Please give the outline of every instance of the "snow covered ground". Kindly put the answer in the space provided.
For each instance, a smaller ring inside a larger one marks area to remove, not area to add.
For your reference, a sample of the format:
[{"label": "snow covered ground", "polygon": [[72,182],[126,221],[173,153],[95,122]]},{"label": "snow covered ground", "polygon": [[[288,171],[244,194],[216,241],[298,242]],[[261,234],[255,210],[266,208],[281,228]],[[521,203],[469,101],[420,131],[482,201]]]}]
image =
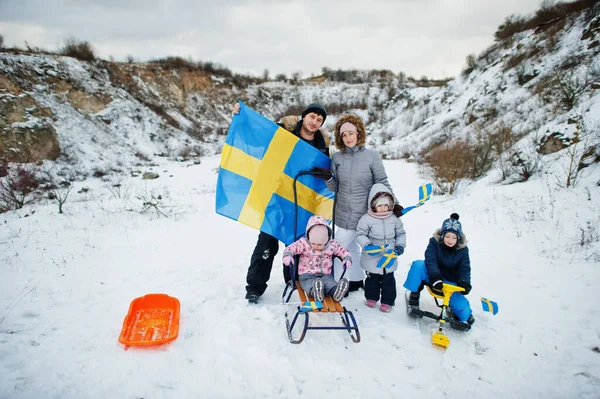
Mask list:
[{"label": "snow covered ground", "polygon": [[[60,216],[56,204],[38,205],[0,215],[0,398],[294,398],[298,397],[423,398],[598,398],[600,394],[600,312],[594,302],[600,287],[598,232],[600,220],[597,179],[582,180],[576,189],[559,190],[552,175],[520,184],[501,186],[491,184],[492,177],[463,188],[455,197],[434,197],[426,205],[403,216],[409,243],[396,276],[400,292],[411,260],[422,258],[429,236],[451,212],[458,212],[470,242],[473,290],[469,296],[476,320],[470,333],[448,332],[452,343],[445,352],[429,342],[433,321],[408,319],[401,293],[391,314],[365,307],[362,291],[345,298],[344,305],[355,313],[363,341],[355,345],[344,331],[310,331],[300,346],[288,343],[280,298],[283,288],[279,253],[267,291],[258,305],[249,305],[244,298],[245,274],[258,232],[214,213],[217,157],[193,166],[189,163],[165,163],[153,169],[162,176],[157,180],[125,179],[119,193],[99,179],[77,183]],[[174,342],[160,347],[124,350],[118,339],[123,319],[133,298],[158,291],[178,298],[181,303],[180,335]],[[412,163],[385,161],[392,185],[404,206],[416,203],[418,186],[425,182]],[[162,206],[171,218],[138,212],[149,195],[162,195]],[[480,295],[498,302],[500,310],[496,317],[481,310]],[[434,306],[423,294],[423,306]],[[76,193],[87,186],[87,193]]]}]

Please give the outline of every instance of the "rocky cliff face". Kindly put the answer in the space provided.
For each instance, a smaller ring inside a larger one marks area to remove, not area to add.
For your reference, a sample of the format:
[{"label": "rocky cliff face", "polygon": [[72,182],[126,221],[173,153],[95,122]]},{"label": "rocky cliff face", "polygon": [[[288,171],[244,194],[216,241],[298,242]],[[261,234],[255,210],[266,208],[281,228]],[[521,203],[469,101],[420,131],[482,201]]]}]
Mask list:
[{"label": "rocky cliff face", "polygon": [[381,113],[397,92],[400,83],[394,74],[384,74],[371,81],[359,83],[329,82],[316,78],[293,84],[285,82],[268,82],[239,87],[231,79],[184,66],[176,67],[155,63],[133,64],[98,61],[90,63],[63,56],[0,51],[0,162],[30,162],[44,160],[79,162],[84,159],[86,173],[116,169],[106,155],[108,151],[115,152],[122,166],[153,158],[157,154],[175,157],[183,153],[214,154],[219,152],[229,127],[232,106],[239,99],[270,119],[277,120],[287,114],[298,115],[308,103],[317,101],[326,104],[330,113],[324,131],[331,129],[339,112],[356,112],[368,122]]},{"label": "rocky cliff face", "polygon": [[[103,62],[89,63],[62,56],[11,52],[1,52],[0,60],[0,162],[33,162],[47,160],[75,161],[87,155],[99,161],[98,168],[111,168],[103,164],[100,153],[115,149],[124,164],[150,158],[155,154],[175,156],[191,147],[200,152],[215,152],[210,144],[220,142],[227,129],[231,104],[235,101],[234,90],[200,71],[170,70],[148,64],[134,65]],[[86,140],[92,136],[91,149]]]},{"label": "rocky cliff face", "polygon": [[[241,100],[269,119],[278,120],[285,115],[299,115],[305,105],[312,102],[325,103],[329,113],[323,129],[329,135],[338,116],[351,111],[364,119],[368,131],[367,145],[378,149],[384,158],[417,157],[437,145],[455,139],[476,141],[487,135],[499,134],[508,127],[523,151],[560,152],[600,124],[600,67],[598,30],[600,17],[593,15],[600,10],[597,5],[583,12],[569,15],[494,43],[485,51],[472,59],[472,63],[460,76],[439,85],[422,84],[387,71],[330,71],[323,76],[296,82],[247,82],[242,85],[230,76],[219,75],[188,65],[171,65],[163,63],[130,64],[103,61],[83,62],[63,56],[0,50],[0,163],[48,160],[77,164],[82,174],[122,170],[157,156],[175,157],[192,153],[207,155],[219,153],[227,133],[234,101]],[[592,136],[590,148],[598,154],[597,145]]]}]

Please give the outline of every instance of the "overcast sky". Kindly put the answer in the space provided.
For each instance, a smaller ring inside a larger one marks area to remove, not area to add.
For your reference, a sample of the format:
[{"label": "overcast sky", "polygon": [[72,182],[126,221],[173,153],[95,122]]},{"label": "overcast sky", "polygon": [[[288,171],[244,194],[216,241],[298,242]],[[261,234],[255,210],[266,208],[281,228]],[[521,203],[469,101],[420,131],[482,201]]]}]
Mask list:
[{"label": "overcast sky", "polygon": [[453,77],[465,67],[466,55],[478,54],[493,43],[493,34],[506,17],[512,14],[531,15],[539,8],[541,0],[206,0],[0,0],[0,34],[4,36],[5,46],[17,46],[23,48],[26,42],[31,46],[54,50],[63,44],[67,36],[90,42],[99,57],[123,62],[129,54],[139,61],[177,55],[197,61],[212,61],[229,68],[234,72],[260,75],[268,68],[272,77],[279,73],[301,72],[303,76],[318,75],[324,66],[333,69],[387,69],[419,78],[424,75],[432,78]]}]

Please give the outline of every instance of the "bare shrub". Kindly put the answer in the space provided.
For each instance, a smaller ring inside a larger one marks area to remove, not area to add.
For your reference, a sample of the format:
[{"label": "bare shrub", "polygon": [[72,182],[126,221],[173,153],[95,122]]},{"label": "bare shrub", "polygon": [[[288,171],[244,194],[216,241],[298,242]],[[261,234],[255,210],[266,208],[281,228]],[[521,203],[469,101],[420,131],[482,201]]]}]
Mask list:
[{"label": "bare shrub", "polygon": [[71,36],[65,40],[64,46],[59,50],[62,55],[73,57],[80,60],[92,62],[96,59],[94,51],[90,43],[86,41],[81,41]]},{"label": "bare shrub", "polygon": [[118,199],[129,199],[130,193],[129,187],[125,187],[124,184],[125,176],[118,174],[119,175],[114,175],[110,178],[108,187],[107,187],[113,198]]},{"label": "bare shrub", "polygon": [[71,168],[66,166],[62,167],[53,166],[52,168],[45,173],[45,179],[47,180],[44,187],[48,194],[48,198],[56,202],[58,206],[58,213],[63,214],[63,206],[66,202],[73,187],[72,183],[74,174],[74,172]]},{"label": "bare shrub", "polygon": [[455,142],[443,144],[434,149],[426,156],[425,161],[432,172],[434,181],[438,189],[443,193],[453,194],[462,180],[469,177],[470,171],[470,160],[472,157],[472,150],[468,143],[463,141],[455,141]]},{"label": "bare shrub", "polygon": [[526,29],[527,23],[527,19],[519,15],[514,14],[505,18],[504,22],[500,25],[494,35],[497,40],[503,40],[513,35]]},{"label": "bare shrub", "polygon": [[40,183],[40,172],[39,167],[35,164],[15,164],[15,166],[7,166],[8,175],[0,179],[0,206],[4,209],[8,210],[13,209],[20,209],[26,204],[32,202],[35,198],[35,192]]},{"label": "bare shrub", "polygon": [[476,69],[477,65],[477,60],[474,54],[469,54],[466,59],[466,62],[467,66],[461,73],[464,78],[468,77],[472,71]]},{"label": "bare shrub", "polygon": [[535,151],[531,149],[527,149],[529,150],[515,151],[514,153],[512,161],[513,166],[516,170],[519,178],[518,182],[525,182],[535,174],[540,169],[541,165],[541,158],[539,154]]},{"label": "bare shrub", "polygon": [[581,72],[574,69],[565,70],[561,69],[557,69],[551,74],[542,79],[535,88],[535,91],[545,103],[554,104],[556,109],[561,108],[568,111],[574,108],[582,98],[592,90],[592,87],[600,81],[600,70],[596,67],[590,67]]},{"label": "bare shrub", "polygon": [[522,64],[522,62],[528,59],[532,59],[541,53],[541,47],[534,46],[529,48],[522,52],[516,54],[509,58],[505,63],[503,70],[507,71],[513,68],[517,67]]},{"label": "bare shrub", "polygon": [[177,156],[187,160],[191,158],[195,158],[199,156],[203,150],[200,147],[196,146],[186,146],[184,147],[178,151],[178,155]]},{"label": "bare shrub", "polygon": [[0,49],[2,49],[4,44],[4,39],[3,35],[0,34]]},{"label": "bare shrub", "polygon": [[478,131],[474,143],[470,143],[470,151],[471,155],[470,164],[470,170],[469,177],[475,179],[480,177],[490,170],[495,160],[496,152],[493,143],[490,139],[490,135],[483,130]]},{"label": "bare shrub", "polygon": [[192,70],[197,69],[197,65],[192,62],[185,59],[179,56],[171,56],[162,58],[150,61],[151,63],[155,63],[159,64],[166,69],[183,69]]},{"label": "bare shrub", "polygon": [[161,189],[156,189],[148,190],[146,187],[143,191],[138,192],[136,198],[141,201],[141,208],[139,213],[144,214],[148,212],[152,213],[157,217],[163,216],[167,218],[173,217],[176,218],[182,215],[183,212],[172,202],[169,191],[165,188]]},{"label": "bare shrub", "polygon": [[519,134],[514,132],[511,126],[503,124],[499,124],[494,128],[490,132],[487,138],[493,147],[494,151],[498,155],[513,147],[515,143],[523,137],[523,134]]},{"label": "bare shrub", "polygon": [[564,174],[562,183],[559,179],[559,185],[562,187],[575,187],[582,176],[582,172],[588,164],[588,159],[592,157],[592,163],[596,158],[596,152],[600,147],[600,138],[599,123],[594,123],[586,122],[580,114],[576,119],[577,121],[577,132],[571,144],[565,149],[567,157],[567,163],[563,166]]},{"label": "bare shrub", "polygon": [[507,144],[509,146],[505,151],[501,153],[498,164],[501,175],[501,180],[509,183],[522,182],[526,181],[542,168],[542,159],[541,155],[536,149],[538,140],[536,138],[532,139],[528,146],[527,143],[518,148],[509,143],[513,140],[516,141],[523,137],[520,135],[512,135]]}]

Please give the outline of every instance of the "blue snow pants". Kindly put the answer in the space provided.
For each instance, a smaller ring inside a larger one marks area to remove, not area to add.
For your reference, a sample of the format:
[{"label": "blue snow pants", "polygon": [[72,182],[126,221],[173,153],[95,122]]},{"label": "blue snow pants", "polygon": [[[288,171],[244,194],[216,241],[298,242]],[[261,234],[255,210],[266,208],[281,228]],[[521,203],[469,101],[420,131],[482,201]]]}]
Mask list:
[{"label": "blue snow pants", "polygon": [[[424,260],[416,260],[412,262],[405,282],[403,287],[412,292],[417,292],[422,283],[430,284]],[[449,305],[454,314],[463,322],[467,322],[466,321],[472,313],[472,311],[468,299],[462,294],[458,292],[454,292],[450,298]],[[445,283],[456,285],[456,283],[443,279]]]}]

